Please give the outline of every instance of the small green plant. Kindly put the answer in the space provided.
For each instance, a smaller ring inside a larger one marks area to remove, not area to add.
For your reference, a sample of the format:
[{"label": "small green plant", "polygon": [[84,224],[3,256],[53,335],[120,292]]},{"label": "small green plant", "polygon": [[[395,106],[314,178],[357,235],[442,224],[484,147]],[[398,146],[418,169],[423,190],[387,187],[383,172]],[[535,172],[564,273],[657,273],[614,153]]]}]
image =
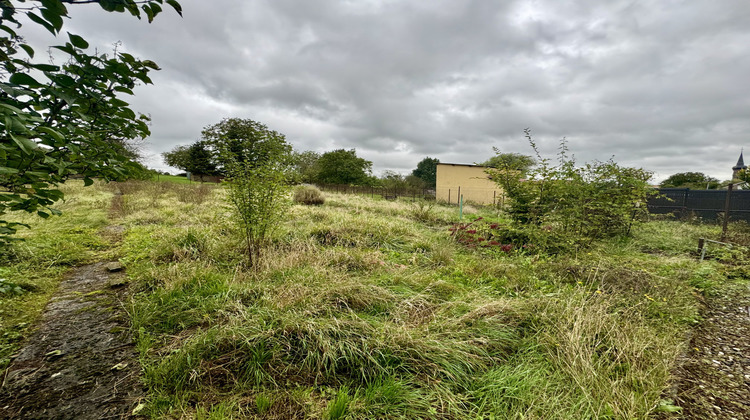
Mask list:
[{"label": "small green plant", "polygon": [[23,294],[25,290],[16,284],[7,280],[3,278],[0,278],[0,294],[7,296],[15,295],[19,295]]},{"label": "small green plant", "polygon": [[342,386],[338,391],[334,399],[330,403],[328,407],[328,419],[333,420],[343,419],[347,414],[351,398],[348,393],[348,389],[346,386]]},{"label": "small green plant", "polygon": [[258,394],[255,399],[256,409],[259,414],[264,414],[268,412],[272,406],[272,402],[268,395],[264,394]]},{"label": "small green plant", "polygon": [[295,190],[293,199],[295,203],[299,204],[310,205],[323,205],[325,202],[325,198],[322,193],[316,186],[309,185],[299,187]]}]

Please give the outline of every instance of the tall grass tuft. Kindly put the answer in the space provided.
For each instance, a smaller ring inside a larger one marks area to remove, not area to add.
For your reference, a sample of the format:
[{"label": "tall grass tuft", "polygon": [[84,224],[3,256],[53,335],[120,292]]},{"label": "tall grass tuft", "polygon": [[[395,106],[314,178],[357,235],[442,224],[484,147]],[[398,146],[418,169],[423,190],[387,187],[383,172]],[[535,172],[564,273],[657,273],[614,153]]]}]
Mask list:
[{"label": "tall grass tuft", "polygon": [[210,184],[200,184],[196,186],[191,184],[177,184],[175,183],[171,184],[161,183],[161,185],[170,185],[172,190],[175,192],[179,201],[183,203],[199,204],[203,204],[210,196],[215,187]]},{"label": "tall grass tuft", "polygon": [[350,402],[352,398],[349,395],[349,391],[346,386],[342,386],[338,391],[333,399],[330,403],[328,407],[327,418],[330,420],[336,420],[343,419],[347,415]]},{"label": "tall grass tuft", "polygon": [[295,203],[299,204],[310,205],[314,205],[319,206],[325,204],[325,198],[322,193],[317,187],[310,185],[305,185],[307,186],[302,186],[295,189],[293,199]]}]

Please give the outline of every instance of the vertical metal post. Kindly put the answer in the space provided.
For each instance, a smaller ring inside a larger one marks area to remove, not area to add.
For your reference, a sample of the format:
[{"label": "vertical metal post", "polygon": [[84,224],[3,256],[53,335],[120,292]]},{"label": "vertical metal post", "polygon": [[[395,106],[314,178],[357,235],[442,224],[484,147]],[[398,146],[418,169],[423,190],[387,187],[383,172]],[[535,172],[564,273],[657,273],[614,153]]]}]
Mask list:
[{"label": "vertical metal post", "polygon": [[449,188],[448,193],[448,204],[450,204],[451,198],[451,191]]},{"label": "vertical metal post", "polygon": [[731,195],[733,188],[734,184],[730,183],[728,187],[726,195],[724,213],[724,217],[722,229],[721,241],[724,242],[726,239],[727,230],[730,210],[730,205]]},{"label": "vertical metal post", "polygon": [[494,207],[497,203],[496,202],[496,195],[497,191],[495,189],[493,192],[493,205]]},{"label": "vertical metal post", "polygon": [[462,204],[462,202],[461,187],[459,185],[458,190],[457,205],[459,200]]}]

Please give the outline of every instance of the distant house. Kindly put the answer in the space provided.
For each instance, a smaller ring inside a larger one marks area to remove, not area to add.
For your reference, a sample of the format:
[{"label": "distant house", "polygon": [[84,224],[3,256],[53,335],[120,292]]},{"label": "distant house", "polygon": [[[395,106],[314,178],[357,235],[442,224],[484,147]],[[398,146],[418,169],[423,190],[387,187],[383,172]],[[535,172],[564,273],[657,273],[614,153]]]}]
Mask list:
[{"label": "distant house", "polygon": [[437,166],[436,181],[436,200],[449,203],[458,204],[462,195],[464,201],[484,205],[503,203],[503,190],[485,172],[486,167],[477,165],[440,163]]}]

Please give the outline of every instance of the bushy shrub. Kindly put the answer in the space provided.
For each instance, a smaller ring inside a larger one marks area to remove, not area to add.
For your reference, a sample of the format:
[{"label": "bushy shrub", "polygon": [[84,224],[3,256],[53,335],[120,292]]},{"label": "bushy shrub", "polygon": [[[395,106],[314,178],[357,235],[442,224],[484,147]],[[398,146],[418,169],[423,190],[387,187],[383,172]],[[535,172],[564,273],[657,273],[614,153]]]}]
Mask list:
[{"label": "bushy shrub", "polygon": [[296,189],[294,195],[293,201],[298,204],[311,205],[323,205],[325,201],[325,198],[322,193],[317,187],[313,186],[303,186]]},{"label": "bushy shrub", "polygon": [[508,212],[517,223],[545,227],[564,234],[580,243],[593,239],[627,234],[639,214],[646,211],[645,203],[649,195],[656,193],[647,183],[652,174],[644,169],[622,167],[613,161],[587,163],[577,167],[575,160],[567,155],[567,144],[562,140],[557,165],[540,155],[527,129],[526,136],[537,156],[539,165],[528,173],[527,179],[521,179],[520,172],[507,168],[495,168],[486,170],[497,184],[504,189],[509,199]]}]

